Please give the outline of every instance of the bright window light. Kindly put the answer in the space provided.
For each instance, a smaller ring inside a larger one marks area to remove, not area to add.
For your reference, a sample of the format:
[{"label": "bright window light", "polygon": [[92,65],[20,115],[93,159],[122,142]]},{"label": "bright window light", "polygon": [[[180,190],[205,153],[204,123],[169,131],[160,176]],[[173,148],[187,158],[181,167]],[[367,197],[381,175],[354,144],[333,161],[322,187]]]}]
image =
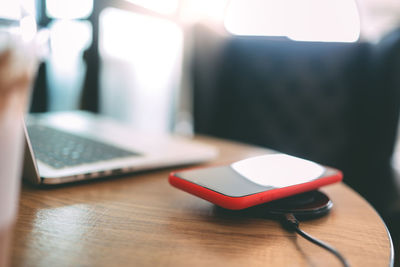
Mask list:
[{"label": "bright window light", "polygon": [[[22,9],[24,14],[28,14],[34,16],[35,18],[36,13],[35,0],[20,0],[21,9]],[[17,2],[18,4],[18,1],[14,1]]]},{"label": "bright window light", "polygon": [[85,64],[82,57],[83,51],[88,48],[91,43],[92,29],[90,22],[86,21],[68,20],[55,20],[49,24],[50,32],[50,40],[51,52],[47,61],[46,67],[48,72],[49,96],[49,110],[53,111],[79,109],[79,100],[85,72]]},{"label": "bright window light", "polygon": [[54,56],[60,59],[61,64],[69,61],[75,56],[72,56],[76,54],[85,49],[89,46],[91,42],[92,29],[90,23],[86,21],[62,20],[57,20],[50,25],[51,48]]},{"label": "bright window light", "polygon": [[[112,8],[107,8],[101,13],[100,20],[100,49],[102,55],[114,57],[126,61],[132,61],[136,62],[141,61],[143,65],[146,65],[149,70],[154,70],[166,62],[164,59],[172,57],[165,52],[175,50],[178,43],[182,42],[182,33],[180,28],[175,24],[166,20]],[[148,59],[149,55],[153,59],[157,62],[150,62]]]},{"label": "bright window light", "polygon": [[92,13],[93,7],[93,0],[46,0],[46,4],[47,12],[48,16],[55,18],[64,19],[72,19],[87,18]]},{"label": "bright window light", "polygon": [[154,11],[164,14],[170,14],[174,13],[177,9],[179,0],[126,0],[128,1]]},{"label": "bright window light", "polygon": [[0,18],[14,19],[15,20],[19,19],[20,15],[20,10],[18,1],[0,1]]},{"label": "bright window light", "polygon": [[99,37],[100,53],[102,60],[101,90],[102,94],[101,105],[102,112],[130,123],[139,130],[159,132],[168,132],[170,125],[172,100],[180,78],[181,57],[183,45],[183,34],[181,28],[171,21],[108,7],[100,15],[100,33]]},{"label": "bright window light", "polygon": [[278,1],[272,0],[236,0],[229,3],[225,19],[225,26],[227,30],[233,34],[240,35],[271,36],[285,36],[291,39],[300,41],[349,42],[354,42],[358,40],[360,33],[360,20],[356,2],[349,0],[282,0]]},{"label": "bright window light", "polygon": [[30,16],[26,16],[21,19],[20,23],[21,33],[22,39],[26,42],[32,41],[37,31],[36,22],[35,17],[31,15]]},{"label": "bright window light", "polygon": [[206,19],[206,20],[221,21],[223,20],[225,9],[229,0],[186,0],[182,2],[181,7],[180,12],[181,10],[181,19],[185,22],[195,22]]}]

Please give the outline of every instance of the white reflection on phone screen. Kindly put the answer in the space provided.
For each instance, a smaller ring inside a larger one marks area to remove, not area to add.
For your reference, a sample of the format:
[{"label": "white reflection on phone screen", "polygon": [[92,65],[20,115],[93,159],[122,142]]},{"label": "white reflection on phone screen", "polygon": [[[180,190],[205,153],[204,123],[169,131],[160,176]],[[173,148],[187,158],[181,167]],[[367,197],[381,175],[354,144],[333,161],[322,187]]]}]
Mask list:
[{"label": "white reflection on phone screen", "polygon": [[231,167],[242,176],[252,182],[263,186],[284,187],[309,182],[321,176],[324,172],[325,168],[318,164],[310,161],[291,156],[284,154],[268,154],[270,155],[265,155],[242,160],[231,164]]}]

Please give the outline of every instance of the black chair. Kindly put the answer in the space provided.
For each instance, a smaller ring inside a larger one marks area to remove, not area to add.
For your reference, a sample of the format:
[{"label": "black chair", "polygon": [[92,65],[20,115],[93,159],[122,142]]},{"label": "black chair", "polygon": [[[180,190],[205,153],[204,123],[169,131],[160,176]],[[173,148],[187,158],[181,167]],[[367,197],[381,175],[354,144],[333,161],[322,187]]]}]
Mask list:
[{"label": "black chair", "polygon": [[[363,195],[385,216],[390,212],[390,203],[398,199],[398,193],[395,188],[391,164],[391,159],[396,138],[400,99],[400,31],[394,32],[377,44],[363,43],[329,43],[305,42],[257,37],[234,37],[222,38],[203,27],[197,27],[194,32],[196,42],[192,67],[195,132],[259,145],[335,167],[344,171],[344,181]],[[212,38],[219,39],[217,47],[210,46]],[[213,52],[205,51],[207,47],[213,47]],[[213,56],[207,58],[207,53]]]}]

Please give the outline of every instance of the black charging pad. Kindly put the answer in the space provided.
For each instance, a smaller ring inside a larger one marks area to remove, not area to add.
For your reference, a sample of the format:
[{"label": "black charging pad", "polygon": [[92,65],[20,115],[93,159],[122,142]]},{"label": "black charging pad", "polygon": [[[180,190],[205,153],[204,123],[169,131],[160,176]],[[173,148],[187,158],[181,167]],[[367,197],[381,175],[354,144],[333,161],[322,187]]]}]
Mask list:
[{"label": "black charging pad", "polygon": [[300,219],[310,219],[320,217],[325,215],[329,212],[333,205],[332,201],[331,201],[327,195],[319,191],[312,191],[308,192],[289,197],[264,204],[261,208],[268,214],[273,215],[284,215],[290,213]]},{"label": "black charging pad", "polygon": [[327,215],[333,206],[332,202],[327,195],[319,191],[311,191],[300,194],[259,205],[242,210],[230,210],[216,206],[214,210],[216,216],[228,216],[235,219],[249,217],[257,218],[282,219],[282,216],[290,213],[300,220],[306,220],[313,219]]},{"label": "black charging pad", "polygon": [[216,208],[216,214],[224,216],[235,216],[234,219],[246,217],[267,218],[280,220],[284,228],[292,232],[295,231],[301,236],[315,244],[327,250],[335,255],[342,262],[343,266],[349,266],[346,260],[336,249],[325,243],[311,236],[299,228],[299,223],[297,219],[302,220],[309,220],[321,217],[328,214],[331,209],[333,204],[327,195],[319,191],[311,191],[308,192],[277,200],[242,210],[236,211],[228,210],[221,208]]}]

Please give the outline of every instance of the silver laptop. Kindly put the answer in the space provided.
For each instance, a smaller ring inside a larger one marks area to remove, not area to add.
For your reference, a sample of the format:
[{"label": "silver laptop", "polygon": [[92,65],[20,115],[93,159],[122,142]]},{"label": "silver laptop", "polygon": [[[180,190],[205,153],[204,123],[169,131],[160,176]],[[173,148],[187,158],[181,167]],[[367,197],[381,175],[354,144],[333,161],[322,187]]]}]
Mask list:
[{"label": "silver laptop", "polygon": [[81,111],[48,113],[28,115],[25,122],[26,149],[25,153],[23,177],[33,183],[38,184],[57,184],[112,176],[139,171],[179,165],[183,165],[207,161],[216,157],[218,153],[214,147],[188,139],[157,134],[141,133],[125,125],[99,115]]}]

